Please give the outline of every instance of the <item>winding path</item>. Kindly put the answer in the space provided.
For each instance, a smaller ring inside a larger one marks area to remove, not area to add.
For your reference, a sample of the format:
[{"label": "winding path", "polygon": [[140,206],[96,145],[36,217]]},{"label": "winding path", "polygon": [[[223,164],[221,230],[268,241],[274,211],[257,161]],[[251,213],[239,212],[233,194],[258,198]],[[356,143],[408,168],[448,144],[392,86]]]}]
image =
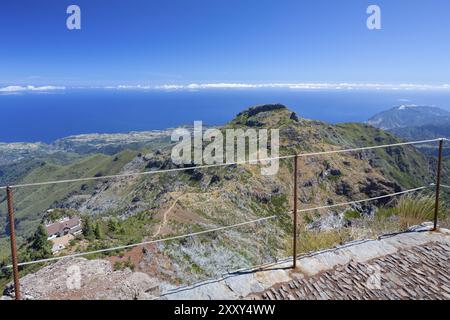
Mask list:
[{"label": "winding path", "polygon": [[170,212],[171,212],[178,202],[185,194],[182,195],[175,199],[174,203],[171,205],[169,209],[165,211],[163,215],[163,219],[161,225],[160,223],[156,232],[153,236],[153,238],[155,238],[161,234],[162,228],[166,226],[168,222],[168,217]]}]

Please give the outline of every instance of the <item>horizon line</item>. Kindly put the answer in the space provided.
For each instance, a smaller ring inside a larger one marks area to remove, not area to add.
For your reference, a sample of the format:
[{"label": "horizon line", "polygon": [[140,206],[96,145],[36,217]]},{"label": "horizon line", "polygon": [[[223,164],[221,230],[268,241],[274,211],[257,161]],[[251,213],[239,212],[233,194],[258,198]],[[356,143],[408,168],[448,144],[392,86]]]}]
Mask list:
[{"label": "horizon line", "polygon": [[181,91],[186,90],[191,91],[204,90],[245,89],[249,90],[266,89],[310,90],[334,90],[338,91],[349,90],[376,90],[399,91],[404,90],[409,91],[446,90],[450,90],[450,84],[426,84],[404,83],[394,84],[390,83],[337,82],[309,82],[263,83],[226,82],[217,82],[213,83],[168,84],[157,85],[139,84],[134,85],[128,84],[98,86],[85,86],[75,85],[69,86],[43,85],[39,86],[33,85],[12,85],[0,87],[0,94],[37,93],[72,90],[76,89],[85,90],[93,89],[116,90],[143,91]]}]

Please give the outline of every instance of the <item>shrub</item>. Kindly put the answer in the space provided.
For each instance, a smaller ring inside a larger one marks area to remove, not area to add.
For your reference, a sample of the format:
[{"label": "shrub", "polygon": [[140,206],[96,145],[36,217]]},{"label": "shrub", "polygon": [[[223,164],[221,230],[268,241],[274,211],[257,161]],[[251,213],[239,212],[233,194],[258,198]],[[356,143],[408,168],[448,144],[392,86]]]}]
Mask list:
[{"label": "shrub", "polygon": [[[336,229],[338,230],[322,231],[312,231],[302,230],[299,235],[297,243],[298,253],[305,253],[318,251],[323,249],[332,248],[338,245],[342,244],[351,240],[351,236],[348,229]],[[289,255],[292,251],[292,244],[290,240],[288,249]]]},{"label": "shrub", "polygon": [[103,238],[103,231],[101,226],[100,223],[97,223],[95,227],[94,232],[95,238],[100,240],[101,239]]},{"label": "shrub", "polygon": [[90,217],[86,217],[81,221],[83,221],[82,230],[82,232],[85,238],[89,239],[93,239],[95,235],[94,234],[94,228],[91,221]]},{"label": "shrub", "polygon": [[109,231],[114,233],[118,231],[120,227],[120,223],[119,222],[116,218],[112,217],[108,222],[108,229]]},{"label": "shrub", "polygon": [[[414,225],[417,225],[427,221],[433,221],[434,217],[435,207],[435,200],[433,196],[419,196],[407,195],[400,198],[396,206],[393,210],[397,216],[399,220],[401,227],[406,229]],[[439,214],[441,216],[443,216],[445,209],[441,206]]]},{"label": "shrub", "polygon": [[135,266],[131,260],[130,256],[126,261],[121,261],[119,260],[114,263],[114,270],[123,270],[127,268],[128,268],[132,271],[136,270],[135,269]]},{"label": "shrub", "polygon": [[314,220],[306,213],[304,213],[303,218],[304,222],[307,224],[309,224],[313,222]]},{"label": "shrub", "polygon": [[361,218],[361,214],[358,211],[354,210],[348,210],[344,212],[344,218],[347,220],[351,220]]},{"label": "shrub", "polygon": [[47,258],[51,256],[52,254],[52,243],[48,240],[47,239],[47,233],[45,228],[43,225],[39,225],[37,230],[34,235],[33,238],[30,249],[32,249],[34,254],[36,258]]},{"label": "shrub", "polygon": [[131,260],[131,259],[129,256],[127,260],[124,264],[125,268],[129,268],[132,272],[133,271],[135,270],[135,266]]},{"label": "shrub", "polygon": [[396,208],[388,207],[384,206],[377,209],[375,217],[379,219],[388,218],[389,218],[395,215],[396,214],[395,209]]},{"label": "shrub", "polygon": [[201,267],[196,264],[197,263],[192,263],[191,267],[191,271],[196,274],[201,274],[202,272],[202,271]]},{"label": "shrub", "polygon": [[115,271],[119,270],[123,270],[124,268],[124,263],[121,261],[116,261],[114,264],[114,269]]}]

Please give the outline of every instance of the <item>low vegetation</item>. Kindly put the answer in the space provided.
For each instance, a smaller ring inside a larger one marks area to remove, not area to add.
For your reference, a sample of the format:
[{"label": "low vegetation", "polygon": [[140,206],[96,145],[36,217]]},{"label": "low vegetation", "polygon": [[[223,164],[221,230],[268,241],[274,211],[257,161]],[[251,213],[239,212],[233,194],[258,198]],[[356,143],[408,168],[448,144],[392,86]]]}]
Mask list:
[{"label": "low vegetation", "polygon": [[[154,238],[157,225],[165,224],[156,237],[164,237],[204,230],[216,226],[225,226],[275,214],[279,219],[255,225],[251,232],[243,232],[248,228],[240,228],[158,245],[148,256],[167,279],[200,280],[201,276],[213,277],[212,265],[224,272],[255,264],[263,260],[280,258],[291,254],[292,206],[292,158],[280,161],[280,170],[276,176],[261,176],[259,168],[251,166],[233,166],[202,170],[195,168],[182,172],[124,179],[107,179],[22,189],[15,192],[20,261],[27,261],[51,255],[38,224],[73,214],[81,216],[83,223],[83,233],[72,240],[62,254],[91,251],[135,243]],[[304,208],[378,196],[426,184],[433,181],[429,160],[412,147],[404,147],[299,159],[299,205]],[[403,230],[412,225],[430,219],[429,199],[411,198],[380,207],[375,215],[371,206],[384,204],[373,203],[363,210],[350,210],[343,213],[324,210],[302,214],[299,218],[304,224],[300,229],[298,247],[300,252],[309,252],[337,246],[350,240],[372,237],[385,233]],[[244,128],[278,127],[282,138],[281,155],[394,143],[401,141],[389,133],[361,124],[331,125],[317,121],[300,119],[282,105],[243,112],[228,126]],[[109,155],[102,154],[86,155],[68,163],[45,162],[35,166],[20,177],[20,183],[112,175],[119,173],[170,169],[175,167],[170,160],[170,145],[150,154],[143,150],[126,150]],[[343,222],[341,227],[335,227],[334,222],[323,228],[314,226],[322,218],[326,218],[334,212]],[[124,250],[90,255],[85,258],[104,258],[108,255],[124,257]],[[114,265],[115,269],[133,268],[132,261],[123,259]],[[7,254],[8,242],[0,238],[0,254]],[[6,224],[0,220],[0,236],[5,236]],[[0,198],[0,214],[4,213],[4,198]],[[49,208],[72,207],[78,210],[58,209],[48,212]],[[21,269],[23,274],[40,266]],[[9,279],[10,275],[4,270],[3,279]],[[168,208],[174,209],[165,216]],[[415,201],[419,203],[413,211]],[[3,264],[11,263],[5,259]]]},{"label": "low vegetation", "polygon": [[[325,231],[315,230],[308,230],[305,225],[301,226],[297,243],[298,253],[307,253],[334,247],[353,240],[359,240],[377,237],[384,234],[405,231],[414,226],[419,225],[425,222],[431,222],[434,220],[435,204],[435,196],[419,194],[420,195],[406,195],[401,197],[390,205],[384,206],[378,208],[375,215],[363,217],[357,210],[348,210],[343,213],[344,222],[346,222],[344,227]],[[449,205],[444,201],[442,201],[438,215],[439,225],[443,227],[448,227],[450,220]],[[288,255],[292,253],[292,237],[287,237],[286,254]]]},{"label": "low vegetation", "polygon": [[314,231],[304,230],[299,234],[297,247],[299,253],[307,253],[335,247],[351,240],[352,238],[349,230],[344,228],[342,229],[333,230],[325,231]]},{"label": "low vegetation", "polygon": [[[402,229],[406,229],[412,226],[420,224],[426,221],[433,221],[435,213],[435,198],[431,196],[422,196],[416,197],[408,195],[401,198],[393,209],[393,213],[398,217]],[[441,219],[444,215],[445,210],[442,206],[438,214]]]},{"label": "low vegetation", "polygon": [[129,269],[134,272],[135,266],[132,262],[130,258],[126,259],[128,260],[122,261],[116,261],[114,264],[114,270],[123,270],[128,268]]}]

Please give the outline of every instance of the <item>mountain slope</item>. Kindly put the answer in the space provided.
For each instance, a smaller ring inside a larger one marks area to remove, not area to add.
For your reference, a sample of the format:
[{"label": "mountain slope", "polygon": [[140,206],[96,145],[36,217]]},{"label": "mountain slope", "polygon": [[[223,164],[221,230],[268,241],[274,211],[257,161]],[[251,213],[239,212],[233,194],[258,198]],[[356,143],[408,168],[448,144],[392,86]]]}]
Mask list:
[{"label": "mountain slope", "polygon": [[409,127],[395,128],[388,131],[392,132],[392,133],[407,140],[428,139],[433,139],[446,137],[450,137],[450,121],[442,124],[430,124],[419,126],[413,127]]},{"label": "mountain slope", "polygon": [[[405,106],[401,106],[380,113],[369,119],[368,124],[378,128],[382,128],[407,141],[414,141],[431,139],[446,138],[450,138],[450,112],[436,107]],[[437,142],[435,145],[425,144],[416,147],[423,153],[433,157],[437,156]],[[450,156],[450,147],[444,144],[444,156]]]},{"label": "mountain slope", "polygon": [[436,107],[422,106],[413,106],[403,105],[380,113],[375,115],[368,120],[368,124],[372,125],[372,126],[386,130],[391,130],[401,128],[427,126],[425,125],[441,126],[446,124],[450,124],[450,112]]},{"label": "mountain slope", "polygon": [[[91,250],[203,230],[247,221],[261,217],[275,215],[277,219],[266,223],[204,236],[134,249],[110,258],[114,263],[128,259],[142,272],[155,273],[164,281],[185,283],[217,275],[225,271],[270,261],[286,255],[292,228],[289,212],[292,208],[293,172],[292,159],[280,161],[280,171],[274,176],[262,176],[259,165],[234,165],[205,169],[188,166],[191,170],[117,179],[110,179],[86,183],[81,182],[35,188],[18,189],[15,194],[17,213],[17,228],[23,242],[43,219],[46,210],[52,208],[72,209],[84,216],[92,217],[103,231],[103,235],[96,240],[82,241],[69,248],[68,252]],[[348,153],[299,158],[299,191],[298,198],[300,209],[373,197],[427,184],[433,181],[433,166],[424,155],[411,146]],[[265,105],[251,108],[242,112],[234,119],[219,129],[234,128],[276,128],[280,130],[280,154],[284,155],[395,143],[401,141],[391,134],[367,125],[357,123],[332,125],[323,122],[303,119],[282,105]],[[88,156],[66,165],[45,164],[33,169],[16,182],[25,182],[98,176],[120,173],[139,172],[177,168],[170,160],[171,144],[167,143],[155,151],[139,150],[122,152],[111,156],[102,154]],[[299,215],[301,225],[319,229],[329,229],[343,224],[342,217],[347,208],[336,208]],[[376,205],[388,202],[381,200],[373,203],[352,206],[363,214],[372,214]],[[0,212],[5,218],[4,204],[4,200],[0,204]],[[110,228],[111,219],[120,227]]]}]

